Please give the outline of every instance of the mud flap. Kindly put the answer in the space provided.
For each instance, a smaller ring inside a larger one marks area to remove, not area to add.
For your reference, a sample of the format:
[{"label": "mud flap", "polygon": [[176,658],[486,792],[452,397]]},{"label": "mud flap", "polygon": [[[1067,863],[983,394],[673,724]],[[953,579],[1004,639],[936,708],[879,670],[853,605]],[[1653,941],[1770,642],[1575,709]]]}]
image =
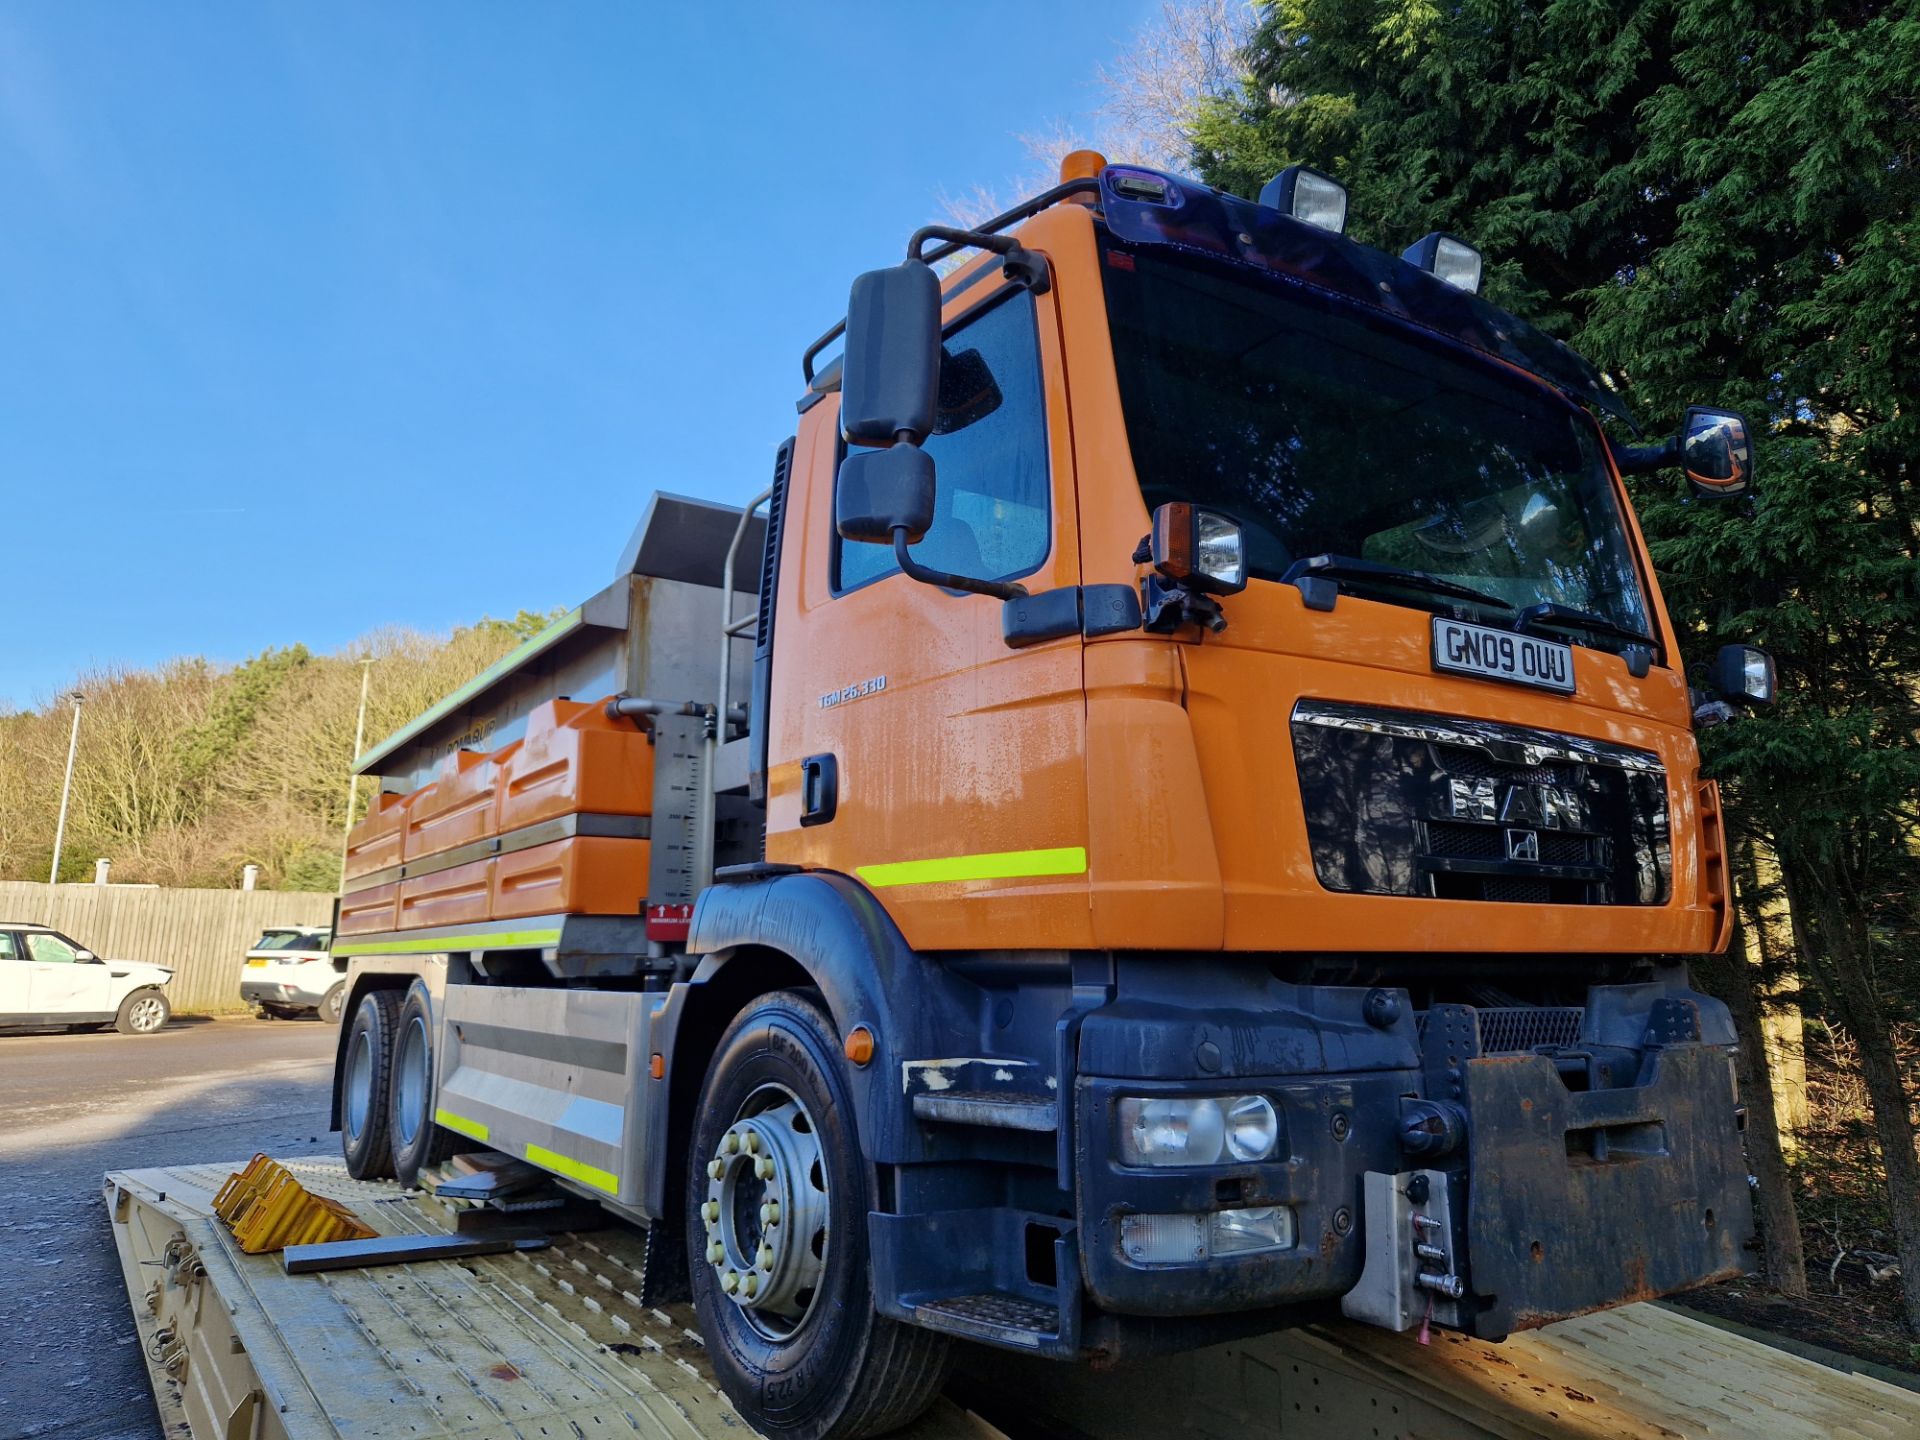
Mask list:
[{"label": "mud flap", "polygon": [[1467,1231],[1470,1287],[1485,1308],[1467,1317],[1469,1333],[1494,1338],[1594,1310],[1652,1298],[1741,1274],[1753,1224],[1731,1058],[1716,1045],[1693,1043],[1650,1048],[1640,1085],[1580,1092],[1566,1090],[1551,1060],[1534,1054],[1474,1058],[1463,1067],[1470,1128]]}]

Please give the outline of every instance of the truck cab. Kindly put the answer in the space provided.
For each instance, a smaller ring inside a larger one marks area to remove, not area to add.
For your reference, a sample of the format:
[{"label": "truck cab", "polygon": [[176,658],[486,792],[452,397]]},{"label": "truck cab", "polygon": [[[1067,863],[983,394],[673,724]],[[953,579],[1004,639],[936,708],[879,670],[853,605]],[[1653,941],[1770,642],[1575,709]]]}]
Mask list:
[{"label": "truck cab", "polygon": [[[354,965],[337,1094],[350,1164],[413,1175],[461,1135],[525,1157],[648,1229],[650,1294],[691,1293],[723,1388],[764,1434],[880,1434],[936,1393],[947,1336],[1067,1359],[1117,1359],[1340,1314],[1397,1330],[1435,1323],[1487,1338],[1738,1274],[1751,1222],[1726,1008],[1690,986],[1684,957],[1724,947],[1732,921],[1723,825],[1693,729],[1770,693],[1764,655],[1734,646],[1692,687],[1621,474],[1677,463],[1705,504],[1751,487],[1751,446],[1739,416],[1698,409],[1664,446],[1616,445],[1594,412],[1629,418],[1586,361],[1477,297],[1478,257],[1453,237],[1429,237],[1399,259],[1355,244],[1326,222],[1326,178],[1290,170],[1255,204],[1184,179],[1080,156],[1060,187],[977,231],[922,230],[903,265],[856,281],[845,320],[807,352],[797,428],[705,586],[711,679],[694,694],[668,604],[595,596],[602,648],[580,626],[374,753],[402,781],[367,823],[368,862],[341,907]],[[624,822],[582,812],[565,836],[507,822],[548,725],[601,730],[646,762]],[[619,831],[628,848],[599,854],[593,914],[499,910],[508,855]],[[378,846],[491,804],[494,826],[439,854]],[[444,922],[432,876],[454,876],[481,907]],[[501,748],[438,760],[432,746],[478,736]]]}]

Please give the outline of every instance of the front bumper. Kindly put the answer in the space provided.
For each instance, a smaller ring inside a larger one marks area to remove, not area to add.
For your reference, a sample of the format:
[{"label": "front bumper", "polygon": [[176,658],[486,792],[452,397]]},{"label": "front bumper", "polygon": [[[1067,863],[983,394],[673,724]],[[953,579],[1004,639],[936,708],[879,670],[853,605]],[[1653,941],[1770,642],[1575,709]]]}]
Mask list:
[{"label": "front bumper", "polygon": [[[1076,1213],[1084,1289],[1101,1310],[1130,1315],[1206,1315],[1349,1298],[1348,1314],[1399,1329],[1426,1317],[1489,1338],[1577,1314],[1670,1293],[1737,1274],[1752,1221],[1724,1007],[1672,980],[1653,986],[1596,987],[1574,1033],[1559,1043],[1500,1051],[1494,1023],[1465,1006],[1442,1006],[1420,1020],[1404,1009],[1386,1026],[1360,1024],[1365,992],[1320,990],[1309,1005],[1264,1016],[1126,1003],[1127,1049],[1154,1061],[1140,1079],[1082,1073],[1074,1088]],[[1134,1169],[1119,1163],[1117,1104],[1122,1095],[1226,1094],[1267,1093],[1281,1115],[1281,1142],[1268,1162],[1175,1169]],[[1292,1249],[1181,1264],[1136,1265],[1122,1253],[1122,1220],[1129,1214],[1187,1214],[1266,1204],[1288,1206],[1296,1223]],[[1446,1139],[1408,1133],[1420,1102],[1436,1102],[1450,1120]],[[1082,1060],[1117,1053],[1096,1010],[1083,1026]],[[1304,1074],[1271,1061],[1317,1054],[1348,1063],[1332,1073]],[[1165,1062],[1189,1056],[1186,1075]]]}]

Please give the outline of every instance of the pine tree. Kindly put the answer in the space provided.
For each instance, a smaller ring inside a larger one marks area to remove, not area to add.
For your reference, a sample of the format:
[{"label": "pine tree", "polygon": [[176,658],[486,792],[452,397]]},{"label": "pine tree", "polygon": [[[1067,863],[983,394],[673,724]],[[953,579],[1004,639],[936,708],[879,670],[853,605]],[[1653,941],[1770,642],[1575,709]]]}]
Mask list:
[{"label": "pine tree", "polygon": [[1763,643],[1778,659],[1783,695],[1774,710],[1701,736],[1709,767],[1727,787],[1734,822],[1779,857],[1803,964],[1830,1013],[1856,1037],[1874,1112],[1911,1324],[1920,1329],[1920,1162],[1890,1025],[1917,1010],[1920,873],[1920,273],[1920,15],[1915,4],[1820,3],[1816,0],[1555,0],[1530,5],[1499,0],[1279,0],[1266,6],[1251,58],[1255,79],[1239,102],[1211,104],[1196,131],[1199,169],[1210,182],[1248,195],[1290,161],[1314,163],[1349,184],[1355,238],[1397,251],[1432,228],[1455,232],[1485,248],[1489,296],[1558,334],[1605,369],[1638,412],[1664,432],[1692,400],[1741,408],[1759,427],[1760,496],[1734,507],[1690,502],[1664,474],[1635,481],[1635,500],[1689,655],[1698,661],[1725,640]]}]

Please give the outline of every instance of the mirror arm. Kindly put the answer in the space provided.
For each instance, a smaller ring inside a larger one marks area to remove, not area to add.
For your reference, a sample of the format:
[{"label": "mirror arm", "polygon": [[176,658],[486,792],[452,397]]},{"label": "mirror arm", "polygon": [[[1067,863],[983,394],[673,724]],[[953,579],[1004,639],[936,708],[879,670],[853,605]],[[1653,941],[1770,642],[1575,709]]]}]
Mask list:
[{"label": "mirror arm", "polygon": [[903,573],[920,583],[1008,600],[1027,597],[1029,591],[1017,583],[983,580],[935,570],[923,566],[910,555],[906,527],[897,526],[892,529],[894,555]]},{"label": "mirror arm", "polygon": [[1622,474],[1643,474],[1678,465],[1682,462],[1682,450],[1680,438],[1676,436],[1656,444],[1645,446],[1629,446],[1608,442],[1616,466]]}]

